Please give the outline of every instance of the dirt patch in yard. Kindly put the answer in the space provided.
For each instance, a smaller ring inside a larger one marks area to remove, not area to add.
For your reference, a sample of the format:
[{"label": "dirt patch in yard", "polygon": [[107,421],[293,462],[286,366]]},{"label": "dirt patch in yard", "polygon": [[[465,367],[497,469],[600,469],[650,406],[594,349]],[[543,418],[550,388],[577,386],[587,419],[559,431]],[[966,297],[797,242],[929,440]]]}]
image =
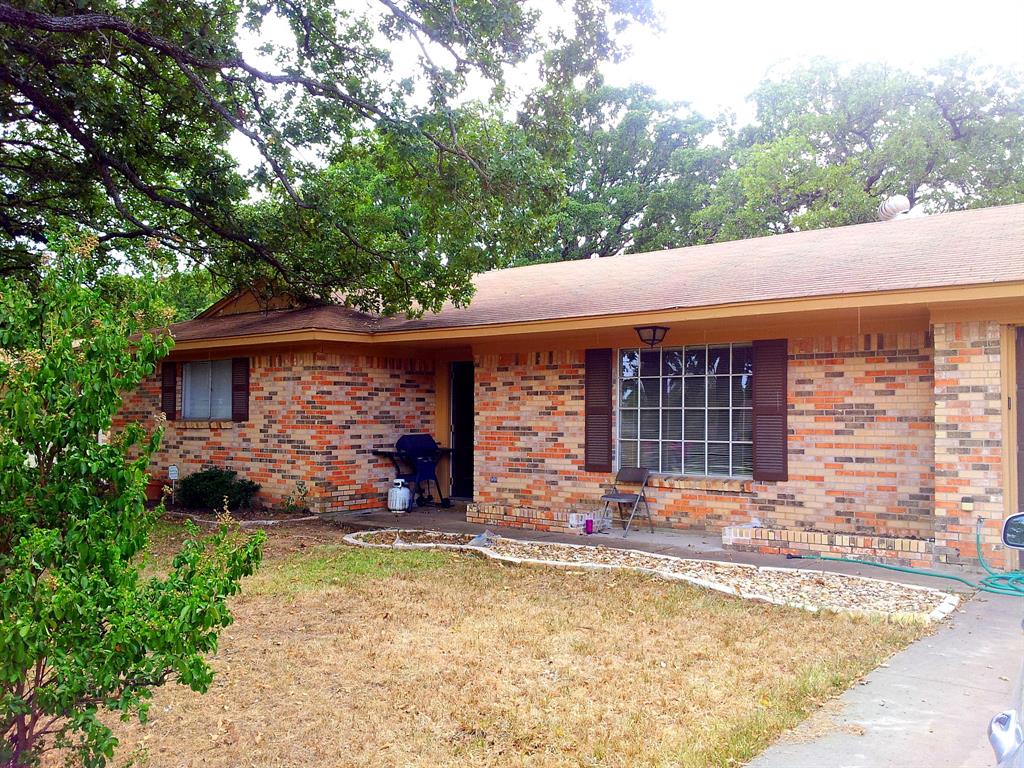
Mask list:
[{"label": "dirt patch in yard", "polygon": [[[162,768],[174,766],[663,766],[731,766],[749,759],[783,731],[926,630],[918,625],[808,612],[744,600],[631,572],[525,569],[442,551],[357,549],[340,543],[345,531],[323,523],[270,530],[265,564],[232,604],[237,622],[225,632],[214,664],[217,679],[205,697],[172,685],[156,693],[148,725],[116,724],[122,743],[115,763]],[[170,551],[179,533],[165,524],[155,547]]]},{"label": "dirt patch in yard", "polygon": [[[355,527],[318,520],[292,522],[283,527],[270,527],[266,529],[268,536],[264,549],[265,560],[272,562],[292,554],[300,553],[312,547],[328,544],[341,544],[345,536],[357,530]],[[150,554],[157,558],[166,558],[177,552],[186,535],[186,525],[184,520],[167,516],[158,521],[150,546]],[[199,529],[201,533],[208,533],[210,529],[204,526]],[[249,533],[256,529],[246,529],[243,533]]]}]

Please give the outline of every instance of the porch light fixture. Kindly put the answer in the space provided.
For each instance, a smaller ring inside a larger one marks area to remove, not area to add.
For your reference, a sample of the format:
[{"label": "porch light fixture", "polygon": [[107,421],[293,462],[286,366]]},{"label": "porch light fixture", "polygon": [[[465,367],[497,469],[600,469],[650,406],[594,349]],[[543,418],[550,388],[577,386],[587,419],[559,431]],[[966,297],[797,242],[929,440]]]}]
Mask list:
[{"label": "porch light fixture", "polygon": [[669,328],[663,326],[650,325],[652,326],[640,326],[635,328],[641,342],[653,348],[663,341]]}]

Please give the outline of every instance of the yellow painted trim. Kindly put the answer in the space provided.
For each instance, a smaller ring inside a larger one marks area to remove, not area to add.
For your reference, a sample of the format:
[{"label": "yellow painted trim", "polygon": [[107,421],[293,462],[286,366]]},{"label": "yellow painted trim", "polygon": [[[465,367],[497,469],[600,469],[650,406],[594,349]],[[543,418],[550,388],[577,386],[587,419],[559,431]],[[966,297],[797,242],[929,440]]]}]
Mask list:
[{"label": "yellow painted trim", "polygon": [[432,341],[465,341],[482,338],[544,333],[559,333],[630,327],[635,325],[676,323],[758,317],[791,313],[895,306],[931,306],[936,314],[967,302],[1024,301],[1024,281],[977,285],[837,295],[778,300],[744,302],[710,306],[645,312],[580,316],[547,320],[377,332],[346,332],[310,329],[275,333],[205,339],[179,342],[175,348],[183,351],[191,349],[314,342],[342,342],[372,344],[410,343]]},{"label": "yellow painted trim", "polygon": [[[440,351],[434,356],[435,364],[435,394],[434,403],[435,409],[434,428],[435,438],[442,447],[451,447],[451,362],[472,360],[472,351],[467,348]],[[439,465],[438,476],[441,482],[442,492],[446,495],[450,494],[451,467],[448,457],[443,457]]]},{"label": "yellow painted trim", "polygon": [[[435,371],[435,395],[434,402],[435,408],[434,431],[435,438],[442,447],[451,447],[450,430],[450,363],[437,361]],[[438,473],[443,495],[450,495],[450,479],[451,471],[450,462],[448,456],[443,456],[438,465]]]},{"label": "yellow painted trim", "polygon": [[1024,324],[1024,296],[1008,299],[987,301],[982,304],[973,304],[938,307],[931,310],[931,319],[933,323],[941,323],[983,321],[996,322],[1003,324]]},{"label": "yellow painted trim", "polygon": [[[913,315],[864,314],[860,319],[856,310],[836,310],[829,312],[810,312],[799,315],[781,315],[761,320],[757,318],[729,319],[670,325],[665,344],[672,347],[690,344],[710,344],[752,340],[758,338],[836,337],[883,333],[924,333],[930,326],[928,310],[917,309]],[[480,354],[510,352],[542,352],[554,349],[582,349],[598,347],[618,348],[636,346],[638,341],[633,325],[615,328],[553,334],[525,334],[485,339],[473,342],[473,349]]]},{"label": "yellow painted trim", "polygon": [[290,294],[280,294],[265,304],[261,304],[256,295],[256,290],[268,287],[266,281],[260,280],[254,287],[229,293],[199,314],[196,319],[237,314],[272,309],[294,309],[307,305],[298,301]]},{"label": "yellow painted trim", "polygon": [[240,292],[234,292],[226,295],[197,315],[197,319],[209,318],[218,315],[222,309],[236,302],[239,298]]}]

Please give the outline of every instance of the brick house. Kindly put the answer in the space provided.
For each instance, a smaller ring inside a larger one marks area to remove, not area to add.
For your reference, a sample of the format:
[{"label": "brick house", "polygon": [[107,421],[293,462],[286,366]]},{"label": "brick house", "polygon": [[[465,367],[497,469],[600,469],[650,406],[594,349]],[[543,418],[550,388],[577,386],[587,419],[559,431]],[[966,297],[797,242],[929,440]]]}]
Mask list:
[{"label": "brick house", "polygon": [[[473,522],[565,530],[572,513],[590,510],[620,463],[651,468],[653,509],[658,525],[722,532],[733,547],[770,551],[826,550],[918,564],[974,561],[974,524],[983,519],[985,552],[1000,563],[999,523],[1022,497],[1024,423],[1015,404],[1024,391],[1024,204],[603,259],[532,266],[481,274],[472,305],[414,319],[375,317],[337,306],[301,306],[284,296],[261,306],[249,293],[227,297],[197,319],[172,326],[177,345],[156,377],[127,398],[122,418],[150,418],[163,409],[170,420],[153,472],[160,477],[173,462],[183,474],[210,464],[228,466],[262,484],[265,500],[274,504],[304,484],[316,511],[380,509],[392,475],[390,464],[370,454],[407,432],[428,431],[455,451],[443,474],[452,494],[471,499],[466,512]],[[653,349],[640,344],[635,328],[650,325],[668,328],[664,341]],[[762,528],[741,527],[757,517]]]}]

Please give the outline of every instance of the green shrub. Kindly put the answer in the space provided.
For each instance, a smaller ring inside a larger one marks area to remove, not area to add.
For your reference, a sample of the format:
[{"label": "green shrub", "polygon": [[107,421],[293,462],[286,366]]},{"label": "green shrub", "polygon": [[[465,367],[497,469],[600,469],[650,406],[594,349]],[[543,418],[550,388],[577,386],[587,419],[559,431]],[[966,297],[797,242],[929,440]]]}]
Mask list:
[{"label": "green shrub", "polygon": [[172,344],[169,334],[149,331],[156,304],[148,289],[112,303],[108,292],[97,286],[105,260],[92,255],[99,241],[92,235],[73,245],[52,238],[53,257],[40,267],[36,286],[21,275],[0,276],[0,766],[37,767],[43,754],[56,747],[67,750],[51,762],[93,768],[111,764],[117,740],[107,724],[136,715],[144,722],[154,689],[173,681],[200,693],[209,689],[214,672],[205,658],[217,650],[219,633],[232,622],[228,601],[259,563],[263,534],[245,537],[227,523],[205,538],[190,524],[187,539],[162,576],[143,575],[141,555],[162,509],[146,509],[147,466],[158,449],[162,430],[131,421],[114,428],[114,417],[123,407],[123,396],[153,376]]},{"label": "green shrub", "polygon": [[219,510],[224,506],[226,497],[229,509],[235,510],[250,506],[253,498],[260,489],[261,485],[246,479],[238,479],[236,471],[224,468],[213,467],[190,474],[181,480],[177,489],[177,501],[186,508]]}]

